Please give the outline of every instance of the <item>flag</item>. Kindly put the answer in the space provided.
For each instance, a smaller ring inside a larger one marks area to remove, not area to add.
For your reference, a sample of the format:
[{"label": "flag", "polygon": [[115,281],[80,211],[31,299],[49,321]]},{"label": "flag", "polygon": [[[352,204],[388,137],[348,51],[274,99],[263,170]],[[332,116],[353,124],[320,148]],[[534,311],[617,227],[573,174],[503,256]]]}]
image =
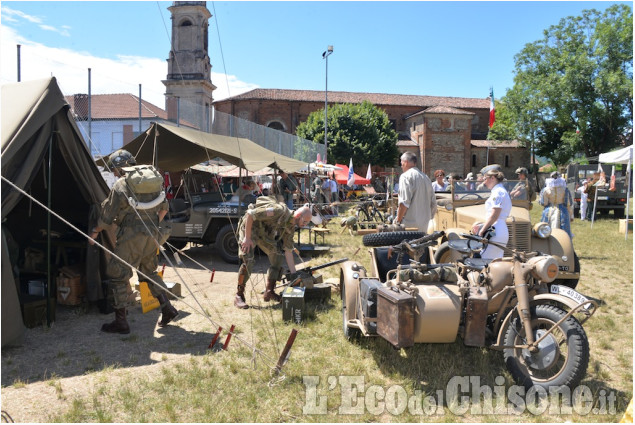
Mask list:
[{"label": "flag", "polygon": [[495,105],[494,100],[493,87],[491,87],[490,90],[490,103],[489,124],[489,128],[493,128],[492,127],[495,121]]},{"label": "flag", "polygon": [[320,163],[321,161],[321,157],[320,153],[317,153],[317,156],[316,163]]},{"label": "flag", "polygon": [[353,186],[354,184],[354,175],[352,157],[350,160],[349,167],[349,171],[347,185],[349,186]]},{"label": "flag", "polygon": [[371,180],[372,176],[371,167],[371,165],[370,162],[367,170],[366,177],[367,180]]},{"label": "flag", "polygon": [[165,172],[164,175],[164,187],[167,199],[172,199],[174,198],[174,194],[171,179],[169,172]]}]

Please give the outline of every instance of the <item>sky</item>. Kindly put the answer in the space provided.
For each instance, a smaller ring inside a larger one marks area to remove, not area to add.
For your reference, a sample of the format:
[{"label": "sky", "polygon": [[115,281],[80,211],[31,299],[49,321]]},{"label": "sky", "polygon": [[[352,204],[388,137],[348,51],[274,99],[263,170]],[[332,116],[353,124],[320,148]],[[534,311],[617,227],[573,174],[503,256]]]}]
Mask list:
[{"label": "sky", "polygon": [[[497,99],[513,86],[514,57],[526,44],[542,39],[544,30],[568,16],[579,16],[584,9],[604,10],[615,3],[633,4],[629,2],[568,1],[506,2],[502,1],[388,2],[375,1],[255,2],[206,2],[213,16],[209,21],[209,54],[212,66],[212,83],[218,87],[213,96],[218,100],[256,88],[271,88],[325,91],[326,63],[321,55],[331,44],[334,52],[328,59],[328,91],[340,91],[482,98],[488,97],[491,86]],[[92,94],[131,93],[138,96],[140,83],[144,99],[164,108],[164,87],[161,81],[167,77],[167,60],[171,38],[170,2],[140,1],[76,1],[60,2],[2,1],[0,5],[0,84],[17,82],[17,43],[20,47],[21,81],[55,76],[64,94],[88,93],[88,68],[91,68],[91,90]]]}]

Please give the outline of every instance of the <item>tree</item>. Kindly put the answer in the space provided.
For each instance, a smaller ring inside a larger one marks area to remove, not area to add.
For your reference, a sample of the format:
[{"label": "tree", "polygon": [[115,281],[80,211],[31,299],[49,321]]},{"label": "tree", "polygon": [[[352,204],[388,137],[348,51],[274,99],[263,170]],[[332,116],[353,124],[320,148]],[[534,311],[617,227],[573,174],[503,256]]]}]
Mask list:
[{"label": "tree", "polygon": [[[385,112],[365,100],[362,104],[337,104],[328,108],[328,148],[327,157],[330,163],[339,163],[348,164],[349,158],[353,158],[355,163],[364,164],[370,163],[381,166],[393,166],[398,156],[397,143],[397,134],[394,130]],[[319,143],[324,143],[324,110],[312,112],[305,122],[300,123],[296,129],[296,134],[301,137]]]},{"label": "tree", "polygon": [[526,143],[536,141],[536,154],[548,157],[558,165],[563,165],[576,153],[583,152],[588,158],[622,145],[626,136],[632,138],[633,60],[633,31],[632,10],[623,3],[608,8],[602,13],[595,10],[584,10],[582,16],[564,18],[556,25],[545,30],[543,39],[527,44],[515,57],[515,69],[514,86],[505,94],[504,103],[510,114],[518,139]]}]

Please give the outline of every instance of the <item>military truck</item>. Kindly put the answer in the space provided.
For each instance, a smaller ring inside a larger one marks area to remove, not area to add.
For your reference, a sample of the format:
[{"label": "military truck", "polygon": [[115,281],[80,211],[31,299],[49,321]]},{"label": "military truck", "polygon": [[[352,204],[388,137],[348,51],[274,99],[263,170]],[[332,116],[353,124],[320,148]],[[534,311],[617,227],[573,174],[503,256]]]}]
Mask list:
[{"label": "military truck", "polygon": [[[597,187],[597,202],[595,207],[596,212],[608,214],[608,212],[613,211],[615,218],[623,218],[625,214],[625,207],[627,199],[627,185],[623,173],[616,172],[615,187],[614,191],[609,190],[608,184],[604,187]],[[581,195],[578,190],[583,180],[591,181],[593,174],[598,171],[598,165],[590,165],[570,164],[567,168],[567,186],[574,200],[575,218],[579,217]],[[607,183],[610,183],[610,179],[612,174],[612,165],[602,164],[601,166],[606,175]]]}]

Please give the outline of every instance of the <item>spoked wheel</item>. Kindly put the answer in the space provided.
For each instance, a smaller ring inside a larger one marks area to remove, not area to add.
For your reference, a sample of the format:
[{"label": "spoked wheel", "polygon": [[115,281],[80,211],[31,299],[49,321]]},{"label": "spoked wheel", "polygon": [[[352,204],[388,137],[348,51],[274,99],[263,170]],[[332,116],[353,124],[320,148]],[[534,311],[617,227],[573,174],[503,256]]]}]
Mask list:
[{"label": "spoked wheel", "polygon": [[355,214],[357,218],[358,223],[357,224],[360,229],[367,229],[374,228],[374,224],[370,218],[367,211],[364,209],[358,209]]},{"label": "spoked wheel", "polygon": [[385,224],[385,219],[381,212],[379,211],[375,211],[375,212],[373,215],[373,220],[378,224]]},{"label": "spoked wheel", "polygon": [[[586,334],[579,322],[574,317],[570,317],[538,344],[538,351],[532,353],[528,349],[518,348],[506,348],[503,353],[506,365],[515,380],[529,389],[532,385],[539,386],[548,391],[550,386],[567,386],[572,388],[578,384],[584,376],[589,362],[589,346]],[[531,308],[532,326],[535,340],[539,339],[560,320],[566,315],[566,311],[551,305],[539,305]],[[506,330],[505,341],[506,346],[526,344],[525,331],[520,318],[515,316]]]}]

